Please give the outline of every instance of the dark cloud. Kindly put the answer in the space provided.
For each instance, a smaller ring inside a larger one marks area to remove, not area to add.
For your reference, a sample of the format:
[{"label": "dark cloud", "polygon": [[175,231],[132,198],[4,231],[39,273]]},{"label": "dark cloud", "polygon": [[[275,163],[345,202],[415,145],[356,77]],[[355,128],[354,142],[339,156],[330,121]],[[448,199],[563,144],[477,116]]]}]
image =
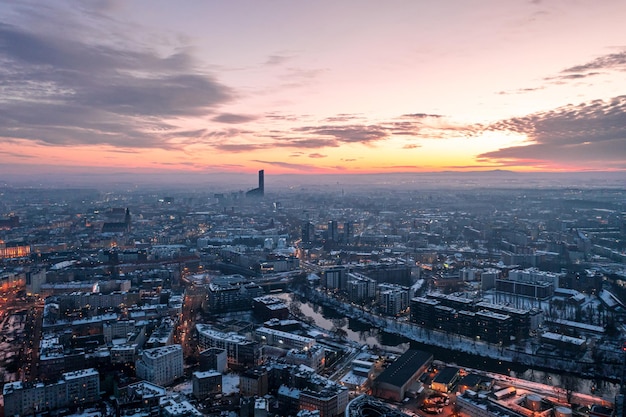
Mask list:
[{"label": "dark cloud", "polygon": [[579,79],[586,78],[597,75],[602,74],[599,72],[589,72],[591,73],[577,74],[569,74],[558,77],[561,79]]},{"label": "dark cloud", "polygon": [[328,156],[323,154],[317,153],[312,153],[308,155],[310,159],[311,158],[325,158]]},{"label": "dark cloud", "polygon": [[539,91],[545,89],[545,85],[540,87],[528,88],[521,88],[516,90],[510,91],[501,91],[496,94],[500,95],[521,94],[530,93],[530,92]]},{"label": "dark cloud", "polygon": [[255,116],[247,115],[243,115],[228,113],[224,113],[219,115],[212,118],[212,120],[217,122],[231,124],[236,124],[247,123],[258,118]]},{"label": "dark cloud", "polygon": [[597,58],[587,63],[581,65],[577,65],[563,70],[560,72],[565,74],[570,73],[583,73],[589,71],[617,69],[622,71],[626,71],[626,50],[619,52],[605,55]]},{"label": "dark cloud", "polygon": [[242,144],[238,143],[221,143],[214,146],[217,149],[222,151],[236,153],[247,152],[265,149],[271,148],[271,144],[263,143],[246,143]]},{"label": "dark cloud", "polygon": [[620,96],[607,100],[596,100],[576,105],[568,105],[549,111],[532,114],[524,117],[508,119],[489,126],[489,130],[514,132],[526,135],[531,141],[529,145],[509,147],[486,153],[479,156],[480,161],[494,161],[511,165],[544,163],[593,165],[599,167],[617,164],[619,166],[626,165],[626,102],[626,96]]},{"label": "dark cloud", "polygon": [[211,145],[216,149],[229,152],[246,152],[265,149],[286,148],[313,149],[318,149],[328,147],[338,147],[339,143],[335,140],[331,139],[317,138],[300,138],[282,137],[277,135],[272,137],[273,141],[246,143],[232,143],[222,142]]},{"label": "dark cloud", "polygon": [[408,144],[403,146],[403,149],[414,149],[422,147],[420,146],[422,145],[414,144]]},{"label": "dark cloud", "polygon": [[[626,50],[618,52],[604,55],[584,64],[573,66],[562,70],[555,75],[544,77],[542,81],[546,81],[548,85],[552,84],[561,85],[569,82],[578,81],[589,78],[598,76],[606,73],[609,71],[626,71]],[[502,95],[517,94],[522,94],[544,89],[546,88],[546,85],[536,87],[522,88],[511,91],[500,91],[496,94]]]},{"label": "dark cloud", "polygon": [[338,115],[330,117],[324,119],[324,122],[331,123],[346,123],[351,122],[355,120],[358,120],[363,119],[362,115],[354,114],[338,114]]},{"label": "dark cloud", "polygon": [[418,119],[429,118],[440,118],[444,116],[436,114],[416,113],[412,113],[414,114],[406,114],[401,117],[408,118],[414,118]]},{"label": "dark cloud", "polygon": [[292,58],[291,56],[281,55],[270,55],[265,63],[265,65],[271,66],[275,66],[280,65],[286,62]]},{"label": "dark cloud", "polygon": [[[366,124],[345,123],[361,116],[349,114],[340,114],[336,116],[323,119],[321,124],[308,123],[304,126],[301,121],[293,116],[284,116],[273,113],[265,116],[271,120],[287,120],[294,123],[294,127],[288,130],[272,130],[264,132],[232,132],[234,134],[214,133],[213,136],[225,139],[217,143],[208,144],[216,149],[229,152],[246,152],[258,150],[282,148],[309,149],[335,148],[348,144],[360,144],[368,146],[372,146],[385,141],[394,136],[410,136],[416,139],[440,139],[452,137],[472,137],[483,131],[485,127],[479,124],[467,125],[456,125],[441,117],[432,118],[428,117],[408,120],[402,118],[376,124]],[[241,137],[255,137],[254,141],[242,141]],[[417,148],[419,144],[412,144],[407,149]],[[209,135],[205,134],[202,139],[206,139]],[[307,123],[311,121],[305,116]]]},{"label": "dark cloud", "polygon": [[[183,50],[164,57],[150,49],[140,47],[130,48],[90,42],[79,37],[64,37],[47,34],[42,35],[34,31],[0,22],[0,84],[3,94],[0,104],[0,136],[31,140],[46,144],[61,145],[84,144],[106,144],[114,146],[143,148],[148,147],[169,149],[179,145],[171,141],[178,127],[165,123],[163,119],[210,114],[219,105],[232,99],[232,91],[209,76],[195,70],[192,57]],[[181,132],[180,137],[190,137],[191,132]],[[108,7],[110,3],[102,2]]]},{"label": "dark cloud", "polygon": [[265,116],[267,119],[281,121],[291,121],[293,122],[300,121],[307,116],[305,115],[299,115],[301,116],[290,114],[286,115],[286,114],[275,113],[271,112],[272,113],[266,113]]},{"label": "dark cloud", "polygon": [[4,155],[9,156],[13,158],[28,159],[34,158],[34,156],[22,153],[13,152],[5,151],[0,151],[0,155]]},{"label": "dark cloud", "polygon": [[294,131],[333,138],[340,143],[356,143],[367,144],[388,138],[389,134],[387,131],[379,126],[373,125],[356,125],[340,126],[327,125],[323,126],[313,126],[296,128]]}]

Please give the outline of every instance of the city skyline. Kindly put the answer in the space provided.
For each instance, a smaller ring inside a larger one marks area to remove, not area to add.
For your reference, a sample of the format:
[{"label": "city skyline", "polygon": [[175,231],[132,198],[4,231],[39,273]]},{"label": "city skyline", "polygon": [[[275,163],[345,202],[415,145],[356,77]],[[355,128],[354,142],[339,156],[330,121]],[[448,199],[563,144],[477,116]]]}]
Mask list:
[{"label": "city skyline", "polygon": [[100,172],[179,173],[255,172],[270,168],[272,173],[335,174],[496,170],[531,171],[626,171],[626,98],[622,79],[626,70],[626,29],[621,22],[626,13],[626,4],[618,1],[590,2],[527,1],[519,2],[476,1],[451,4],[399,1],[384,4],[371,1],[297,3],[289,2],[186,2],[182,8],[168,2],[37,2],[10,1],[0,5],[0,135],[2,172],[92,174]]}]

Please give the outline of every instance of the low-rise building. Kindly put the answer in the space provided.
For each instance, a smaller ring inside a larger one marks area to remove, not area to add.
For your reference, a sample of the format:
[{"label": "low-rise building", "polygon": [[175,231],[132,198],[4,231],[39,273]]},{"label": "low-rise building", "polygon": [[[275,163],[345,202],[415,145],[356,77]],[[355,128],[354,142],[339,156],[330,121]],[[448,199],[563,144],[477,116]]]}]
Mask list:
[{"label": "low-rise building", "polygon": [[397,359],[382,372],[375,380],[373,384],[373,394],[378,397],[395,401],[400,401],[404,398],[412,383],[416,382],[421,374],[427,370],[433,359],[433,355],[427,352],[418,350],[410,349]]},{"label": "low-rise building", "polygon": [[206,371],[204,372],[194,372],[192,375],[192,393],[194,397],[201,400],[212,394],[220,394],[222,391],[222,373],[215,371]]}]

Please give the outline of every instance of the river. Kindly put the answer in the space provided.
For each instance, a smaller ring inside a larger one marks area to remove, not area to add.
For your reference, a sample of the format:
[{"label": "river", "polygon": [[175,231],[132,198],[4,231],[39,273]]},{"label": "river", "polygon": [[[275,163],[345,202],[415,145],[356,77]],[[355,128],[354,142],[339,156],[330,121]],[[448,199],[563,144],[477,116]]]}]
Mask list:
[{"label": "river", "polygon": [[[509,363],[460,352],[450,349],[432,346],[412,341],[405,337],[386,332],[354,319],[346,317],[330,307],[312,304],[305,300],[299,298],[301,311],[305,315],[312,318],[318,327],[328,330],[339,328],[345,330],[348,338],[359,343],[372,347],[379,346],[385,350],[397,353],[402,353],[410,348],[414,348],[431,352],[436,360],[468,368],[477,368],[482,370],[506,375],[554,386],[561,386],[561,374],[538,369],[534,369],[524,365]],[[614,383],[599,379],[578,378],[575,391],[600,397],[612,402],[619,391],[619,384]],[[289,303],[295,298],[293,293],[282,293],[280,294],[273,294]]]}]

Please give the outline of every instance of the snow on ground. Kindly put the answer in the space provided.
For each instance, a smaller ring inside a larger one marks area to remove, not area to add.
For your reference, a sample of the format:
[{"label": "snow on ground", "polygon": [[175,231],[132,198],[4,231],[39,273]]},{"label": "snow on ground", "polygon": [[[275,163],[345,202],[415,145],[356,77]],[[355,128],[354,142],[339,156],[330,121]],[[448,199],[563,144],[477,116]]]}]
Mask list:
[{"label": "snow on ground", "polygon": [[223,394],[239,393],[239,384],[240,382],[238,374],[231,373],[222,375],[222,390]]},{"label": "snow on ground", "polygon": [[102,417],[103,414],[99,411],[95,409],[87,409],[84,411],[67,415],[67,417]]},{"label": "snow on ground", "polygon": [[173,387],[172,387],[171,391],[183,394],[187,396],[191,396],[192,394],[193,389],[192,382],[190,381],[186,381],[184,382],[179,384]]},{"label": "snow on ground", "polygon": [[419,279],[412,285],[411,289],[416,292],[422,288],[425,283],[425,280],[423,279]]}]

